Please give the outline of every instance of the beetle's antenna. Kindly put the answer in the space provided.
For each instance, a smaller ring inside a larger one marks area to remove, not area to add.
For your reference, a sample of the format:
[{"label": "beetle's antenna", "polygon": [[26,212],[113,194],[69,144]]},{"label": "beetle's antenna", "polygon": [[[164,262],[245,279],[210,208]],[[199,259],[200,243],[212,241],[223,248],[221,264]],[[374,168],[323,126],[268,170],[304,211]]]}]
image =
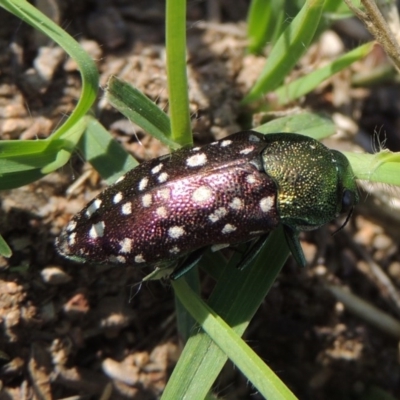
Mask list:
[{"label": "beetle's antenna", "polygon": [[354,210],[354,207],[352,207],[349,212],[344,223],[335,231],[332,234],[332,236],[338,233],[339,232],[346,226],[352,215]]},{"label": "beetle's antenna", "polygon": [[[129,303],[138,295],[141,290],[143,282],[144,281],[141,281],[137,283],[132,285],[131,288],[129,299]],[[134,288],[137,288],[135,294],[133,291]]]}]

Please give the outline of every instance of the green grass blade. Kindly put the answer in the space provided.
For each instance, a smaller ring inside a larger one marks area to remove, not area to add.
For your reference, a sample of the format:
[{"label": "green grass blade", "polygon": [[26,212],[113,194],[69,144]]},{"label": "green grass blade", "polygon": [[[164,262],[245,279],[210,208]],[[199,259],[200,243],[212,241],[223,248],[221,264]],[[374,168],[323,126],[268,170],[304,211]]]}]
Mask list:
[{"label": "green grass blade", "polygon": [[73,112],[59,129],[51,135],[50,140],[61,138],[66,133],[87,113],[96,98],[98,87],[98,75],[96,66],[94,62],[75,40],[46,16],[26,1],[22,0],[0,0],[0,5],[4,8],[49,37],[57,43],[77,62],[82,78],[82,89],[81,96],[77,105]]},{"label": "green grass blade", "polygon": [[2,236],[0,234],[0,255],[4,257],[8,258],[12,256],[12,251]]},{"label": "green grass blade", "polygon": [[259,53],[265,45],[268,40],[271,40],[271,35],[272,31],[270,27],[274,25],[273,21],[275,16],[273,7],[275,2],[268,0],[252,0],[250,6],[247,19],[247,34],[249,42],[248,49],[250,53]]},{"label": "green grass blade", "polygon": [[169,114],[171,122],[172,139],[181,145],[187,145],[193,143],[189,110],[188,87],[187,82],[186,59],[186,0],[166,0],[166,38],[167,72],[169,100]]},{"label": "green grass blade", "polygon": [[374,182],[386,183],[393,185],[400,186],[400,152],[394,153],[388,150],[384,150],[375,154],[360,154],[345,152],[344,153],[351,165],[354,173],[358,180],[359,179]]},{"label": "green grass blade", "polygon": [[[16,160],[20,161],[23,164],[25,156],[27,159],[26,164],[36,167],[41,166],[43,167],[48,161],[44,162],[40,159],[41,156],[46,157],[46,153],[50,153],[61,150],[73,151],[86,127],[87,122],[86,118],[81,118],[78,123],[73,126],[69,131],[64,134],[62,139],[54,139],[50,141],[46,139],[36,140],[6,140],[0,141],[0,175],[6,171],[11,172],[15,171],[8,165],[8,161],[13,162],[17,164]],[[56,154],[51,156],[55,158]]]},{"label": "green grass blade", "polygon": [[313,38],[316,30],[319,24],[325,0],[307,0],[299,13],[281,35],[274,46],[268,58],[266,65],[259,78],[249,93],[242,102],[245,104],[255,100],[262,96],[264,93],[272,91],[282,84],[284,79],[307,49]]},{"label": "green grass blade", "polygon": [[79,141],[83,131],[86,126],[86,118],[81,118],[76,125],[64,134],[62,139],[28,141],[14,140],[0,141],[0,190],[9,189],[19,187],[34,181],[40,178],[65,164],[69,159],[71,154]]},{"label": "green grass blade", "polygon": [[264,134],[279,132],[286,132],[299,133],[319,140],[333,135],[336,131],[336,127],[332,120],[327,117],[313,113],[304,112],[299,114],[295,114],[275,119],[253,129]]},{"label": "green grass blade", "polygon": [[284,384],[262,361],[246,343],[208,306],[192,291],[184,279],[172,282],[173,287],[178,298],[203,329],[220,349],[224,352],[251,382],[256,389],[266,398],[287,400],[296,398]]},{"label": "green grass blade", "polygon": [[[261,252],[255,265],[243,271],[238,271],[235,267],[239,257],[231,261],[222,274],[209,301],[209,306],[215,310],[233,329],[237,335],[241,336],[274,281],[289,253],[284,238],[282,230],[278,229],[271,234],[267,244]],[[227,357],[207,334],[194,333],[188,342],[166,388],[162,399],[175,399],[180,398],[203,399],[213,384],[226,361]],[[265,260],[268,260],[268,265],[265,265]]]},{"label": "green grass blade", "polygon": [[275,91],[278,103],[282,105],[292,101],[314,90],[318,85],[338,72],[348,67],[353,63],[363,58],[370,53],[375,43],[370,42],[359,47],[345,54],[329,64],[306,75],[286,85],[282,86]]},{"label": "green grass blade", "polygon": [[137,124],[144,130],[166,145],[173,149],[181,147],[171,139],[171,130],[169,117],[155,104],[141,92],[127,83],[116,77],[111,77],[108,83],[106,91],[107,100],[118,110],[130,120]]},{"label": "green grass blade", "polygon": [[96,169],[107,183],[112,184],[121,176],[138,165],[138,163],[112,136],[98,121],[92,118],[87,125],[87,129],[80,142],[78,148],[83,157]]}]

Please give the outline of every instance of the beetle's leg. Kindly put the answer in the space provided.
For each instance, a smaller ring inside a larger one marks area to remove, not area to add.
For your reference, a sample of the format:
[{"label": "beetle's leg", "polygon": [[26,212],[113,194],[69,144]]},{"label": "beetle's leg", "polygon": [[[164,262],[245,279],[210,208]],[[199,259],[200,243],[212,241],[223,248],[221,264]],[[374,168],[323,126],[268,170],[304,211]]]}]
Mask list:
[{"label": "beetle's leg", "polygon": [[287,244],[292,255],[295,260],[300,267],[304,267],[306,266],[306,262],[302,248],[299,239],[299,233],[291,227],[284,225],[284,232]]},{"label": "beetle's leg", "polygon": [[253,244],[250,245],[243,255],[237,266],[238,270],[242,270],[249,266],[259,254],[261,249],[265,243],[268,237],[268,234],[259,237],[255,240]]},{"label": "beetle's leg", "polygon": [[200,260],[204,254],[208,247],[203,247],[201,248],[196,250],[190,254],[188,256],[170,275],[170,279],[175,280],[179,278],[187,272],[197,264]]}]

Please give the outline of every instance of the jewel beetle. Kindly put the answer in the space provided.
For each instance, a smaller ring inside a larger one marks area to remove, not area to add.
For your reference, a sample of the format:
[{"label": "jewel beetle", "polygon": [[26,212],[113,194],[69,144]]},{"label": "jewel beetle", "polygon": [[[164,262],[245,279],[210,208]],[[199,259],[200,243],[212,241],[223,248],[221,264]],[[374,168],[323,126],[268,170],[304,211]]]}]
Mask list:
[{"label": "jewel beetle", "polygon": [[253,245],[246,253],[241,266],[245,266],[259,249],[270,231],[282,224],[289,249],[299,265],[304,266],[305,261],[298,237],[299,232],[316,229],[344,213],[350,214],[359,197],[353,172],[347,159],[342,153],[329,149],[319,142],[306,136],[290,133],[279,133],[263,135],[254,131],[246,131],[237,133],[202,147],[184,148],[170,154],[144,162],[124,175],[94,199],[70,221],[57,240],[57,247],[61,254],[76,261],[117,263],[128,265],[152,265],[158,268],[175,265],[179,259],[188,258],[170,276],[176,279],[196,263],[205,249],[211,246],[215,250],[242,242],[253,241]]}]

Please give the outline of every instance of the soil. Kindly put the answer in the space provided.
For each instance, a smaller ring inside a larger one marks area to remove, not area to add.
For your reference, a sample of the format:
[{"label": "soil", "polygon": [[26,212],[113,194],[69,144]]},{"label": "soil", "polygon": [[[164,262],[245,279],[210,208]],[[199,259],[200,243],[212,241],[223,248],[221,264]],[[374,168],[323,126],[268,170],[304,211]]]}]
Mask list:
[{"label": "soil", "polygon": [[[0,258],[0,399],[61,399],[65,398],[150,399],[159,398],[182,348],[176,331],[173,292],[168,284],[156,282],[137,288],[145,272],[136,268],[95,267],[75,264],[64,259],[55,252],[54,241],[70,218],[104,187],[97,173],[77,155],[61,170],[22,188],[0,192],[0,232],[13,250],[12,258]],[[367,184],[360,205],[345,228],[332,236],[343,220],[301,236],[309,267],[301,271],[290,259],[245,333],[245,339],[300,399],[333,399],[382,398],[387,394],[400,399],[399,332],[367,322],[369,317],[383,318],[379,311],[399,318],[400,258],[398,248],[400,221],[396,191]],[[200,2],[190,3],[188,11],[188,72],[190,88],[190,103],[196,144],[203,144],[248,127],[250,111],[241,108],[240,101],[258,76],[265,62],[265,56],[246,55],[246,1],[238,1],[234,8],[222,0],[216,10]],[[159,1],[98,1],[43,3],[44,10],[73,35],[97,62],[103,88],[112,74],[132,83],[164,109],[168,108],[164,48],[164,4]],[[75,105],[80,92],[80,80],[76,65],[47,39],[5,12],[0,10],[0,110],[0,133],[2,139],[35,139],[48,137]],[[386,134],[386,146],[395,151],[400,148],[398,85],[381,83],[369,88],[351,86],[352,79],[358,74],[366,74],[389,62],[378,45],[365,60],[336,75],[312,94],[289,106],[327,114],[335,121],[339,132],[328,144],[338,148],[369,151],[376,131]],[[303,75],[369,37],[356,20],[337,25],[320,38],[307,53],[290,78]],[[168,153],[167,149],[120,115],[100,98],[95,111],[102,124],[140,161]],[[226,399],[257,399],[262,398],[233,365],[226,364],[214,391]],[[347,289],[377,309],[354,313],[355,298],[346,302],[335,289],[345,293]],[[263,99],[276,114],[288,111],[274,106],[273,95]]]}]

